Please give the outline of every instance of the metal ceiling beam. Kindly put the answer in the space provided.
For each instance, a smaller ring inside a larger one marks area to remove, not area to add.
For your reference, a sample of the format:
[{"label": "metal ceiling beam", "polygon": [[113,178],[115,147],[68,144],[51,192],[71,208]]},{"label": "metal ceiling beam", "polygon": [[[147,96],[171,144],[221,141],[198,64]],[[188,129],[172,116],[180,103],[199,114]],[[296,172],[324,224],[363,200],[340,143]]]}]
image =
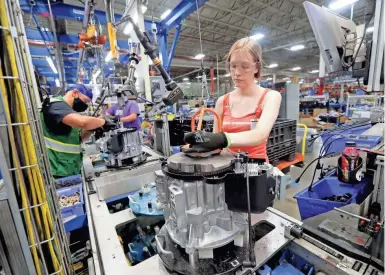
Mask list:
[{"label": "metal ceiling beam", "polygon": [[[298,17],[298,15],[288,14],[288,12],[277,8],[267,4],[259,0],[255,0],[256,4],[260,5],[274,12],[275,13],[285,16],[289,15],[291,17]],[[305,22],[307,19],[307,17],[303,17],[305,18],[300,18],[293,21],[287,23],[287,24],[300,23],[305,23]],[[289,1],[287,2],[291,4],[294,6],[303,10],[303,7],[300,5],[293,4],[293,3]]]},{"label": "metal ceiling beam", "polygon": [[[245,36],[237,36],[231,35],[227,33],[222,32],[218,31],[220,32],[214,30],[210,30],[205,28],[201,28],[202,33],[205,32],[211,33],[214,34],[222,35],[230,37],[237,39],[239,39],[243,37]],[[196,26],[191,25],[184,23],[181,24],[184,26],[189,28],[198,29],[196,30],[200,29]]]},{"label": "metal ceiling beam", "polygon": [[301,41],[298,41],[283,45],[271,48],[271,49],[264,50],[263,53],[266,53],[274,51],[281,49],[287,48],[294,45],[306,43],[316,41],[315,37],[310,39],[305,40]]},{"label": "metal ceiling beam", "polygon": [[[216,24],[228,27],[242,32],[248,34],[250,30],[242,27],[235,26],[231,24],[227,23],[221,21],[208,18],[201,15],[200,14],[200,19],[209,22],[216,23]],[[196,17],[196,15],[195,14],[191,14],[192,17]]]},{"label": "metal ceiling beam", "polygon": [[216,9],[217,9],[234,14],[242,18],[245,18],[256,23],[262,24],[263,25],[269,28],[274,28],[284,32],[290,32],[286,29],[271,23],[266,22],[262,20],[257,19],[253,17],[246,15],[236,11],[222,7],[218,5],[211,3],[207,2],[209,3],[206,3],[206,6]]},{"label": "metal ceiling beam", "polygon": [[[52,7],[52,11],[54,15],[55,19],[63,19],[73,21],[83,21],[84,15],[84,8],[77,6],[56,2]],[[49,13],[49,10],[46,4],[38,2],[37,1],[36,5],[31,8],[30,2],[26,0],[19,0],[22,11],[28,14],[31,14],[31,10],[35,14],[39,14],[46,17]],[[98,19],[101,25],[107,25],[106,13],[103,11],[97,10],[93,10]],[[145,20],[145,29],[151,29],[152,20]],[[122,15],[118,14],[115,14],[115,20],[116,22],[121,19]]]},{"label": "metal ceiling beam", "polygon": [[208,0],[182,0],[172,11],[165,19],[160,22],[160,26],[162,30],[168,30],[178,25],[179,24],[192,13],[197,10],[197,3],[198,5],[198,9],[204,5]]}]

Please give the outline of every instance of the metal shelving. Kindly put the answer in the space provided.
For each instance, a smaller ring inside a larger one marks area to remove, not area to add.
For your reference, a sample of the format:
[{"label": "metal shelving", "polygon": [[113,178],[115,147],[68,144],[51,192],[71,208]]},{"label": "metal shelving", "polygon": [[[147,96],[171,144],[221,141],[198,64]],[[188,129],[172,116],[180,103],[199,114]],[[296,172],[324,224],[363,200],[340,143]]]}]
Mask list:
[{"label": "metal shelving", "polygon": [[0,27],[3,49],[0,56],[0,169],[4,182],[0,190],[0,261],[6,274],[22,275],[27,274],[35,275],[72,274],[70,253],[67,239],[61,219],[57,199],[55,185],[50,170],[48,158],[44,143],[38,108],[41,105],[28,46],[20,7],[18,1],[6,0],[0,2]]}]

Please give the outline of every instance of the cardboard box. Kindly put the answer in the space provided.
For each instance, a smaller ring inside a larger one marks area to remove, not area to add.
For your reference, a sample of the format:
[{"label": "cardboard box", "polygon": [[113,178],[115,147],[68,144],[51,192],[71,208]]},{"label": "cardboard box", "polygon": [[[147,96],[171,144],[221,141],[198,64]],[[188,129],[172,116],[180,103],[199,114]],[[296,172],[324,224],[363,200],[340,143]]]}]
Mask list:
[{"label": "cardboard box", "polygon": [[316,118],[300,118],[300,123],[305,125],[310,128],[321,129],[326,130],[324,129],[329,129],[334,126],[334,123],[324,123],[326,122],[317,123],[319,122],[314,119]]},{"label": "cardboard box", "polygon": [[326,109],[316,108],[313,110],[313,117],[317,117],[319,114],[323,113],[327,113],[327,109],[325,108]]}]

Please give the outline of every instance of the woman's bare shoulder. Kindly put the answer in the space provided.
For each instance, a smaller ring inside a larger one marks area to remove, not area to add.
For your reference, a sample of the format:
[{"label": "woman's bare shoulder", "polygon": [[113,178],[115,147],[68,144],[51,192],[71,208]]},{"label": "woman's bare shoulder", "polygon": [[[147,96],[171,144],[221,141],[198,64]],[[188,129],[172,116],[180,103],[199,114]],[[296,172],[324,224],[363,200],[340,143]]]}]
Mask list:
[{"label": "woman's bare shoulder", "polygon": [[269,90],[267,94],[266,93],[266,98],[270,99],[271,100],[279,99],[280,101],[281,97],[281,93],[277,91],[273,90]]}]

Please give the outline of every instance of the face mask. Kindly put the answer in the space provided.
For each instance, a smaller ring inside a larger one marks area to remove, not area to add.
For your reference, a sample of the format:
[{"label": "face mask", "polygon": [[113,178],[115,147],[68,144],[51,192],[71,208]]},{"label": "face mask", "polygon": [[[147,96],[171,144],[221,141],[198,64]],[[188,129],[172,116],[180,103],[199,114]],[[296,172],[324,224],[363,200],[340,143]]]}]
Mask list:
[{"label": "face mask", "polygon": [[73,104],[73,110],[77,112],[81,112],[85,111],[88,107],[88,105],[79,98],[75,98]]}]

